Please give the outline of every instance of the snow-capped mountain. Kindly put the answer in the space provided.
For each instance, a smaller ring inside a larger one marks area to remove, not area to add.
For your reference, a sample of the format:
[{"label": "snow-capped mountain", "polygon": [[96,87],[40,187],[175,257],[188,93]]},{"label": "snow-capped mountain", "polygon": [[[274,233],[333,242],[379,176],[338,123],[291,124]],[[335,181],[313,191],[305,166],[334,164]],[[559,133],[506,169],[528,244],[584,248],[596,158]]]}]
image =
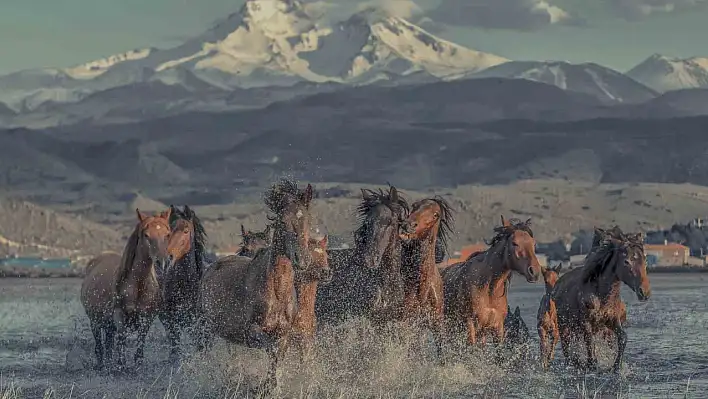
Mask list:
[{"label": "snow-capped mountain", "polygon": [[334,24],[325,24],[304,4],[297,0],[247,0],[240,11],[229,16],[209,30],[173,48],[160,50],[152,48],[134,50],[70,68],[23,71],[0,77],[0,101],[19,111],[31,111],[45,102],[62,103],[77,102],[96,92],[123,86],[156,81],[172,85],[181,85],[198,93],[203,86],[225,90],[269,86],[287,86],[299,82],[359,84],[369,84],[377,81],[419,76],[428,78],[445,79],[451,76],[474,72],[508,61],[501,57],[472,50],[438,38],[404,19],[387,15],[375,10],[367,10],[353,16],[349,20]]},{"label": "snow-capped mountain", "polygon": [[610,103],[631,103],[642,102],[656,97],[657,93],[651,89],[621,73],[594,63],[573,64],[561,61],[540,62],[536,61],[512,61],[486,69],[480,72],[468,75],[469,78],[476,78],[499,77],[531,80],[556,86],[562,89],[591,95],[603,101]]},{"label": "snow-capped mountain", "polygon": [[694,88],[708,88],[708,57],[696,57],[683,59],[663,56],[658,54],[654,54],[627,72],[627,75],[653,89],[662,92],[674,90]]}]

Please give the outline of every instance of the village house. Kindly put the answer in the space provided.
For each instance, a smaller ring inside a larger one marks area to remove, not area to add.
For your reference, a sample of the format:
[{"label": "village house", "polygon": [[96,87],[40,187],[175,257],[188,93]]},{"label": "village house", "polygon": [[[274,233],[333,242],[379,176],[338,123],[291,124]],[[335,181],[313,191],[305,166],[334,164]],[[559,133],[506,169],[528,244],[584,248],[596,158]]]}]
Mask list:
[{"label": "village house", "polygon": [[653,266],[680,266],[687,265],[689,262],[690,251],[689,247],[676,243],[670,243],[665,240],[664,244],[645,244],[645,253],[647,257],[647,263]]}]

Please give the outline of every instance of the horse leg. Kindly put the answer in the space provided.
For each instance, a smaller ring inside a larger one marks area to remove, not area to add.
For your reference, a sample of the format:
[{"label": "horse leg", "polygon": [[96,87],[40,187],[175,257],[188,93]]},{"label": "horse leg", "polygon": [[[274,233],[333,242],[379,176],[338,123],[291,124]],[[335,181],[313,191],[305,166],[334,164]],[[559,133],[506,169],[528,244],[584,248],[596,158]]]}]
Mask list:
[{"label": "horse leg", "polygon": [[431,329],[434,337],[436,348],[436,352],[438,359],[439,363],[444,366],[446,362],[445,359],[444,349],[445,337],[446,336],[444,319],[442,314],[438,314],[432,321]]},{"label": "horse leg", "polygon": [[595,357],[593,343],[593,335],[591,327],[586,325],[583,329],[583,337],[586,349],[586,369],[590,371],[597,371],[597,360]]},{"label": "horse leg", "polygon": [[113,362],[114,340],[115,336],[116,328],[114,324],[110,322],[104,324],[105,338],[105,355],[106,363],[110,366]]},{"label": "horse leg", "polygon": [[559,333],[559,329],[557,324],[552,325],[551,334],[551,343],[548,354],[548,360],[549,364],[554,358],[554,352],[560,338]]},{"label": "horse leg", "polygon": [[626,346],[627,340],[627,336],[626,332],[619,322],[614,328],[614,331],[617,338],[617,352],[613,368],[614,373],[620,373],[621,369],[622,360]]},{"label": "horse leg", "polygon": [[503,347],[502,345],[504,341],[504,331],[503,318],[494,328],[490,329],[491,337],[492,342],[494,351],[494,357],[495,361],[498,365],[502,365],[504,358]]},{"label": "horse leg", "polygon": [[146,318],[137,322],[137,341],[136,350],[134,356],[134,364],[136,369],[140,367],[142,364],[144,356],[144,349],[146,340],[152,320]]},{"label": "horse leg", "polygon": [[549,366],[550,362],[549,356],[548,354],[549,350],[548,333],[543,326],[539,326],[537,330],[538,332],[540,344],[540,351],[541,363],[543,370],[547,370]]},{"label": "horse leg", "polygon": [[477,330],[475,324],[474,319],[470,317],[468,317],[466,321],[467,331],[467,339],[468,345],[473,346],[477,345]]},{"label": "horse leg", "polygon": [[565,361],[566,365],[570,365],[575,367],[579,367],[579,365],[576,358],[572,356],[570,349],[571,337],[570,332],[566,327],[562,331],[560,339],[561,343],[561,346]]},{"label": "horse leg", "polygon": [[263,394],[267,396],[272,396],[273,392],[278,386],[277,376],[278,368],[288,349],[291,338],[286,335],[281,337],[273,345],[269,347],[268,352],[270,363],[268,373],[261,389]]},{"label": "horse leg", "polygon": [[173,363],[179,360],[180,354],[179,343],[180,345],[180,331],[177,325],[175,318],[173,314],[166,314],[161,318],[162,323],[165,328],[170,347],[169,362]]},{"label": "horse leg", "polygon": [[103,370],[104,366],[104,348],[102,340],[102,327],[104,323],[98,323],[92,320],[91,323],[91,327],[92,333],[94,337],[95,343],[95,353],[97,361],[95,366],[95,370],[99,371]]}]

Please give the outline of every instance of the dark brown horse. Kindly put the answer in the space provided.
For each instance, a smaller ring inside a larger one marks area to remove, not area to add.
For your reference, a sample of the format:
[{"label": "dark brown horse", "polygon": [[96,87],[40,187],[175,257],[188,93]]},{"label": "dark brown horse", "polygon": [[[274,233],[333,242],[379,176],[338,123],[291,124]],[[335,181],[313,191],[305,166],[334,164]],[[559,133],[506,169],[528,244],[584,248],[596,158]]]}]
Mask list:
[{"label": "dark brown horse", "polygon": [[[643,234],[626,234],[617,226],[609,230],[595,229],[595,240],[597,244],[587,256],[584,267],[572,270],[560,277],[552,292],[551,297],[556,306],[561,343],[565,359],[578,368],[589,370],[597,370],[597,362],[593,347],[593,336],[599,332],[605,333],[608,328],[613,331],[617,340],[617,352],[613,368],[615,372],[619,373],[628,335],[621,324],[626,317],[626,308],[620,296],[620,289],[623,282],[633,290],[640,301],[647,301],[651,295],[650,283],[647,274]],[[576,356],[571,356],[570,349],[571,341],[577,337],[584,343],[586,351],[586,363],[584,368]]]},{"label": "dark brown horse", "polygon": [[103,369],[105,362],[112,363],[114,337],[116,346],[117,365],[120,369],[125,366],[125,354],[126,336],[129,331],[137,331],[138,339],[134,360],[137,368],[142,361],[145,342],[150,327],[160,309],[165,290],[164,280],[166,270],[169,266],[168,243],[171,232],[169,224],[170,209],[152,217],[137,210],[138,222],[127,243],[120,259],[114,254],[103,254],[91,260],[87,266],[86,273],[81,290],[81,301],[89,318],[96,345],[97,369]]},{"label": "dark brown horse", "polygon": [[416,322],[421,321],[431,329],[434,335],[439,359],[443,360],[442,346],[443,340],[444,316],[443,312],[444,300],[443,283],[441,275],[436,263],[436,248],[440,239],[443,247],[447,248],[447,239],[452,232],[454,217],[450,206],[441,196],[417,201],[412,205],[410,214],[402,225],[401,237],[404,241],[401,271],[404,279],[404,316],[407,320]]},{"label": "dark brown horse", "polygon": [[163,303],[159,317],[165,328],[171,349],[169,358],[173,361],[179,359],[179,347],[181,331],[194,327],[197,315],[199,287],[204,269],[204,258],[207,241],[207,235],[201,222],[192,209],[185,205],[183,210],[170,205],[171,213],[171,237],[168,245],[168,249],[171,265],[165,272],[165,284]]},{"label": "dark brown horse", "polygon": [[498,346],[504,341],[504,323],[508,310],[507,292],[512,271],[524,275],[529,282],[537,282],[541,274],[541,268],[535,253],[535,242],[529,221],[523,222],[516,220],[508,221],[501,216],[502,226],[495,228],[495,235],[486,251],[474,253],[466,261],[449,266],[442,273],[445,291],[445,314],[452,327],[459,331],[466,329],[467,344],[485,343],[487,336],[491,336],[493,343]]},{"label": "dark brown horse", "polygon": [[314,270],[309,238],[312,217],[310,213],[314,189],[309,184],[305,190],[300,190],[294,182],[283,180],[271,188],[265,195],[265,202],[272,215],[273,238],[271,247],[258,252],[253,259],[235,255],[222,258],[208,269],[203,279],[200,291],[202,308],[204,313],[204,328],[207,334],[215,334],[230,342],[268,350],[271,362],[265,387],[271,388],[277,383],[276,374],[279,364],[288,349],[298,309],[298,295],[296,283],[301,276],[320,276],[320,272],[325,274],[330,270],[322,271]]},{"label": "dark brown horse", "polygon": [[243,225],[241,225],[242,242],[237,255],[246,257],[253,258],[258,250],[271,246],[270,225],[269,225],[261,232],[254,232],[250,230],[246,231]]},{"label": "dark brown horse", "polygon": [[355,248],[329,252],[329,262],[334,274],[332,282],[319,288],[317,297],[316,308],[317,318],[324,324],[342,323],[347,317],[369,316],[377,322],[400,319],[403,300],[403,282],[400,270],[401,260],[401,241],[399,230],[402,219],[406,216],[409,208],[407,202],[398,192],[396,188],[391,186],[387,191],[362,189],[362,201],[357,209],[360,226],[354,232]]},{"label": "dark brown horse", "polygon": [[540,356],[543,369],[547,369],[554,356],[554,350],[559,339],[559,330],[557,320],[557,314],[555,302],[551,298],[552,291],[559,277],[562,266],[560,263],[554,268],[543,268],[543,276],[545,284],[545,293],[540,302],[537,317],[537,328],[540,344]]}]

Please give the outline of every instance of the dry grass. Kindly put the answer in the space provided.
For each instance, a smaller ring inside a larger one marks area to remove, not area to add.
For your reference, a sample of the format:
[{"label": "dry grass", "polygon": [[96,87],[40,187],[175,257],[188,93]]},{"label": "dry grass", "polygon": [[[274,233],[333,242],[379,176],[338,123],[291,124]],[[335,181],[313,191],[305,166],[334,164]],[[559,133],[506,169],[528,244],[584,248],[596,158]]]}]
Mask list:
[{"label": "dry grass", "polygon": [[[588,229],[596,225],[618,224],[624,229],[631,231],[667,227],[676,222],[685,222],[697,216],[703,215],[708,204],[708,188],[687,184],[603,184],[571,182],[562,180],[529,180],[507,185],[485,186],[462,186],[455,188],[442,188],[428,192],[403,191],[409,199],[414,200],[438,194],[449,200],[456,211],[456,234],[451,245],[457,247],[489,237],[501,214],[509,217],[532,218],[535,235],[541,241],[550,241],[583,228]],[[114,208],[125,210],[119,215],[107,215],[93,212],[90,207],[77,203],[71,209],[56,207],[75,216],[66,216],[24,203],[0,202],[0,235],[26,245],[30,251],[36,243],[79,251],[86,255],[92,255],[103,249],[122,250],[123,237],[135,220],[134,207],[116,203]],[[255,230],[263,228],[265,217],[264,208],[257,195],[248,195],[231,204],[196,206],[195,210],[205,223],[212,247],[222,250],[235,247],[240,240],[240,224]],[[316,190],[323,193],[333,189],[348,191],[347,195],[334,198],[320,198],[315,201],[314,214],[328,232],[349,239],[355,226],[354,210],[360,199],[360,187],[374,188],[378,186],[364,184],[317,183]],[[141,196],[141,204],[147,211],[164,206]],[[113,220],[109,226],[88,221]]]}]

